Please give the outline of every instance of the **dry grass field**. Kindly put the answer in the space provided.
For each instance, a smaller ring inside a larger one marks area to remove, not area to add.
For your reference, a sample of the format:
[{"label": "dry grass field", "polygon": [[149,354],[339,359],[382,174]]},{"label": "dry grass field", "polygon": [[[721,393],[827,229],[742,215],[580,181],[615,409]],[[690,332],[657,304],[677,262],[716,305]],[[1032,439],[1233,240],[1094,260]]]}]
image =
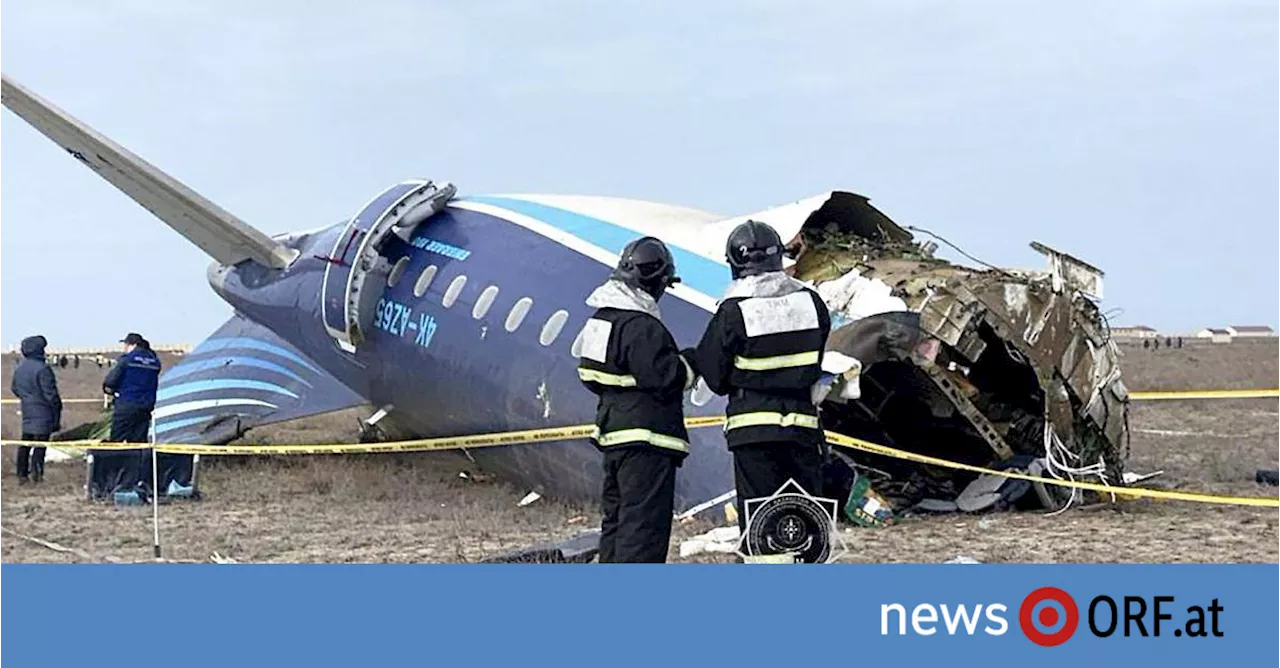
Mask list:
[{"label": "dry grass field", "polygon": [[[162,505],[160,529],[166,559],[207,562],[214,553],[243,562],[468,562],[540,541],[567,537],[599,524],[596,509],[542,499],[523,508],[516,505],[527,491],[486,477],[460,455],[443,454],[288,458],[206,458],[200,468],[204,500]],[[846,529],[847,562],[937,562],[964,555],[988,562],[1277,562],[1280,540],[1277,510],[1170,502],[1132,501],[1072,510],[1054,517],[1024,512],[909,519],[887,529]],[[1271,400],[1140,402],[1133,409],[1131,471],[1166,471],[1156,482],[1172,488],[1226,494],[1275,497],[1277,489],[1253,483],[1256,468],[1277,468],[1277,400]],[[0,499],[1,548],[3,562],[60,562],[147,561],[151,555],[151,509],[118,507],[83,499],[83,463],[50,464],[44,485],[19,487],[13,472],[13,448],[6,448]],[[1126,383],[1133,390],[1276,387],[1279,372],[1276,340],[1214,344],[1187,341],[1185,348],[1151,350],[1123,345]],[[265,428],[250,434],[255,442],[353,442],[357,413],[346,412]],[[83,365],[57,371],[63,397],[96,397],[104,369]],[[98,405],[77,403],[68,407],[64,426],[95,419]],[[17,406],[5,404],[0,426],[6,439],[18,436]],[[699,522],[678,527],[670,560],[677,561],[678,540],[714,526]],[[2,380],[7,391],[14,358],[4,356]],[[40,539],[74,551],[61,552],[18,536]]]}]

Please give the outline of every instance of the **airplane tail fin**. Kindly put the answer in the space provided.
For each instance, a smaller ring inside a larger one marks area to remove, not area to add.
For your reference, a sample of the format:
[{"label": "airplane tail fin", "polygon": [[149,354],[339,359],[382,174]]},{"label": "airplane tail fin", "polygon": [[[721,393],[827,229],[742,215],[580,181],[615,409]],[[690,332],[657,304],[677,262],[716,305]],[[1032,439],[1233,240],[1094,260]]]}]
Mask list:
[{"label": "airplane tail fin", "polygon": [[168,443],[219,444],[237,438],[251,428],[355,407],[368,403],[358,393],[324,370],[300,350],[265,327],[237,314],[161,376],[154,415],[157,441]]},{"label": "airplane tail fin", "polygon": [[140,204],[221,264],[232,265],[247,259],[274,268],[286,267],[297,257],[297,251],[282,245],[132,153],[4,75],[0,95],[4,105],[121,191]]}]

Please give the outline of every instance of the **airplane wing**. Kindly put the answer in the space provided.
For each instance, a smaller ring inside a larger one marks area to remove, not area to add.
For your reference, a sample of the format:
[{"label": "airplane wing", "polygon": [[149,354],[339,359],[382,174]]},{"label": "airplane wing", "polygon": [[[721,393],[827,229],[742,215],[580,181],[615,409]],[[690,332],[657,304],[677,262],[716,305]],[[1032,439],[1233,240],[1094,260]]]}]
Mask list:
[{"label": "airplane wing", "polygon": [[219,444],[233,440],[250,428],[354,407],[367,403],[362,397],[322,369],[298,350],[267,329],[237,314],[174,366],[162,374],[154,413],[157,442]]},{"label": "airplane wing", "polygon": [[100,176],[147,209],[218,262],[230,266],[247,259],[272,268],[284,268],[294,260],[298,252],[277,242],[145,161],[19,84],[3,75],[0,94],[3,104]]}]

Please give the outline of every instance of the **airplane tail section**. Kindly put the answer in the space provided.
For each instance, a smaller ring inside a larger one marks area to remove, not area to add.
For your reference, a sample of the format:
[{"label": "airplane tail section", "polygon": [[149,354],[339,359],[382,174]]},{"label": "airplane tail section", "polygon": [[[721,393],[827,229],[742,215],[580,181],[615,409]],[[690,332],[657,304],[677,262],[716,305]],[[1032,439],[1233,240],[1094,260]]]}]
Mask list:
[{"label": "airplane tail section", "polygon": [[132,153],[4,75],[0,95],[4,105],[118,189],[140,204],[221,264],[231,266],[247,259],[272,268],[286,267],[297,257],[297,251],[282,245]]},{"label": "airplane tail section", "polygon": [[162,373],[154,413],[156,442],[175,443],[220,444],[237,438],[250,428],[355,407],[366,403],[363,398],[317,365],[300,351],[264,327],[237,314],[181,360],[183,361]]}]

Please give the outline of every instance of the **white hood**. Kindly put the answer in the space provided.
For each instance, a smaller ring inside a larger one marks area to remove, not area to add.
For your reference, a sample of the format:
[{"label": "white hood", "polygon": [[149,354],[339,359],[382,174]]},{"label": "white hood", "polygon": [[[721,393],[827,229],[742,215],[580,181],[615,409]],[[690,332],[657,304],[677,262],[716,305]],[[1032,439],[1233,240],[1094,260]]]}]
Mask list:
[{"label": "white hood", "polygon": [[722,299],[726,299],[742,297],[759,297],[764,298],[785,296],[807,288],[805,284],[782,271],[774,271],[733,280],[728,286]]},{"label": "white hood", "polygon": [[621,310],[639,311],[661,319],[660,312],[655,299],[646,292],[617,280],[611,279],[591,292],[585,303],[594,308],[613,308]]}]

